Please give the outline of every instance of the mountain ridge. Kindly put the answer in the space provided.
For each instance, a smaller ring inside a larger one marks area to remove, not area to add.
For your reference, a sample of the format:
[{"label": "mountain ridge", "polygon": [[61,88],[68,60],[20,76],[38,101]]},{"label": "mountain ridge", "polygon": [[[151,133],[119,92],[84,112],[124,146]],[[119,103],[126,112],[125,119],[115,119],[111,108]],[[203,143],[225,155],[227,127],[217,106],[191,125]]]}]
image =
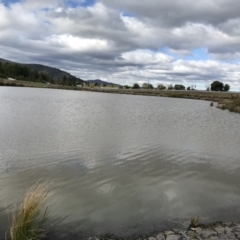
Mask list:
[{"label": "mountain ridge", "polygon": [[39,72],[42,72],[47,74],[51,77],[58,83],[64,78],[64,76],[68,78],[72,78],[75,80],[76,84],[82,84],[87,81],[85,81],[80,78],[74,76],[67,72],[60,69],[54,67],[48,66],[42,64],[28,63],[20,63],[9,60],[8,60],[1,58],[0,57],[0,62],[4,63],[9,62],[9,63],[16,64],[28,67],[33,70],[35,70]]},{"label": "mountain ridge", "polygon": [[95,83],[105,85],[103,84],[108,85],[122,86],[120,85],[115,83],[104,81],[100,79],[97,79],[93,80],[87,80],[87,82],[91,83]]}]

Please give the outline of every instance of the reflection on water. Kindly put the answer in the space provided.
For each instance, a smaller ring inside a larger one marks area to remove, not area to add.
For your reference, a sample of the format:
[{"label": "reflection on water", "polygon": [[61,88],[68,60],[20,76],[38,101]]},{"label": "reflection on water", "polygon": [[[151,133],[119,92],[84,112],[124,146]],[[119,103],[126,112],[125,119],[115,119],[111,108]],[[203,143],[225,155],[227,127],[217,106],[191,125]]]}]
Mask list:
[{"label": "reflection on water", "polygon": [[[199,215],[203,221],[226,220],[239,220],[240,180],[239,146],[240,142],[239,115],[209,107],[209,102],[155,97],[133,96],[56,90],[5,88],[1,87],[0,92],[0,169],[0,213],[4,223],[8,223],[9,214],[6,210],[13,210],[22,197],[27,188],[37,181],[46,179],[50,181],[51,196],[49,200],[51,221],[57,226],[71,232],[81,232],[85,235],[103,234],[109,232],[119,235],[126,235],[149,232],[162,229],[168,226],[187,226],[191,216]],[[7,229],[3,224],[0,228],[2,233]]]}]

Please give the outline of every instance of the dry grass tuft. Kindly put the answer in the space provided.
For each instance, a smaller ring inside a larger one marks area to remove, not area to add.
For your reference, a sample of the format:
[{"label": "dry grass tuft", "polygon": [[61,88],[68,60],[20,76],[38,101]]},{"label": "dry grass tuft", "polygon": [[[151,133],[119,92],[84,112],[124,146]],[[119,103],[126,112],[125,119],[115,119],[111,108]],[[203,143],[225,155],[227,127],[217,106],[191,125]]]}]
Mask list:
[{"label": "dry grass tuft", "polygon": [[200,222],[200,220],[199,216],[195,216],[197,217],[192,217],[190,223],[190,228],[194,228],[198,226],[199,226]]},{"label": "dry grass tuft", "polygon": [[48,195],[47,188],[47,184],[43,184],[35,185],[28,190],[25,196],[24,200],[17,213],[13,217],[11,226],[10,231],[11,240],[36,240],[40,239],[45,236],[46,232],[43,228],[43,224],[46,222],[47,216],[47,208],[44,206]]},{"label": "dry grass tuft", "polygon": [[229,104],[227,106],[229,110],[229,111],[233,112],[240,113],[240,99],[236,98],[238,99],[235,99]]}]

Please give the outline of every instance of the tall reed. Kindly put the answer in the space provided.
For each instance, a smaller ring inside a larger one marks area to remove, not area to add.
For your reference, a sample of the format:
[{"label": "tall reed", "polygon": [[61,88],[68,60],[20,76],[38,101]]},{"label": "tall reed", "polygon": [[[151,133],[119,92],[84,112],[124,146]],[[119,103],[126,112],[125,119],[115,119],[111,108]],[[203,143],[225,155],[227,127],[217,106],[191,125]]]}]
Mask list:
[{"label": "tall reed", "polygon": [[47,232],[43,228],[45,223],[47,219],[47,207],[45,207],[46,200],[48,195],[47,188],[47,184],[43,184],[35,185],[30,188],[27,192],[23,201],[23,202],[19,208],[17,213],[13,215],[12,222],[10,229],[11,240],[37,240],[43,238]]}]

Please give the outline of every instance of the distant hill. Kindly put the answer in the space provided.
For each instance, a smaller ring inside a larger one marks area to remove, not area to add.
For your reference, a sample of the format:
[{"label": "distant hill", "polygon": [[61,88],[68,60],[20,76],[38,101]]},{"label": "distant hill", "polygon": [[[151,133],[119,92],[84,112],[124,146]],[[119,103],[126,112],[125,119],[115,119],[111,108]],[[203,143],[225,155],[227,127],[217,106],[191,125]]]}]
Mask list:
[{"label": "distant hill", "polygon": [[94,79],[96,80],[89,80],[86,82],[92,83],[96,83],[104,85],[105,84],[106,85],[110,85],[121,86],[121,85],[114,83],[103,81],[99,79]]},{"label": "distant hill", "polygon": [[81,84],[85,81],[72,75],[69,73],[61,70],[57,68],[47,66],[39,64],[24,64],[11,61],[3,59],[0,58],[0,62],[5,63],[7,62],[12,63],[18,64],[22,66],[25,66],[33,70],[35,70],[39,72],[42,72],[48,75],[53,78],[56,82],[60,82],[63,78],[65,75],[65,77],[75,79],[73,80],[77,83],[75,84]]},{"label": "distant hill", "polygon": [[7,62],[11,63],[15,63],[15,62],[8,60],[7,60],[0,58],[0,62],[3,63]]},{"label": "distant hill", "polygon": [[74,78],[77,84],[81,84],[85,81],[72,75],[69,73],[61,70],[57,68],[47,66],[39,64],[23,64],[30,68],[39,72],[43,72],[51,76],[54,80],[58,82],[62,80],[65,75],[67,78],[72,77]]}]

